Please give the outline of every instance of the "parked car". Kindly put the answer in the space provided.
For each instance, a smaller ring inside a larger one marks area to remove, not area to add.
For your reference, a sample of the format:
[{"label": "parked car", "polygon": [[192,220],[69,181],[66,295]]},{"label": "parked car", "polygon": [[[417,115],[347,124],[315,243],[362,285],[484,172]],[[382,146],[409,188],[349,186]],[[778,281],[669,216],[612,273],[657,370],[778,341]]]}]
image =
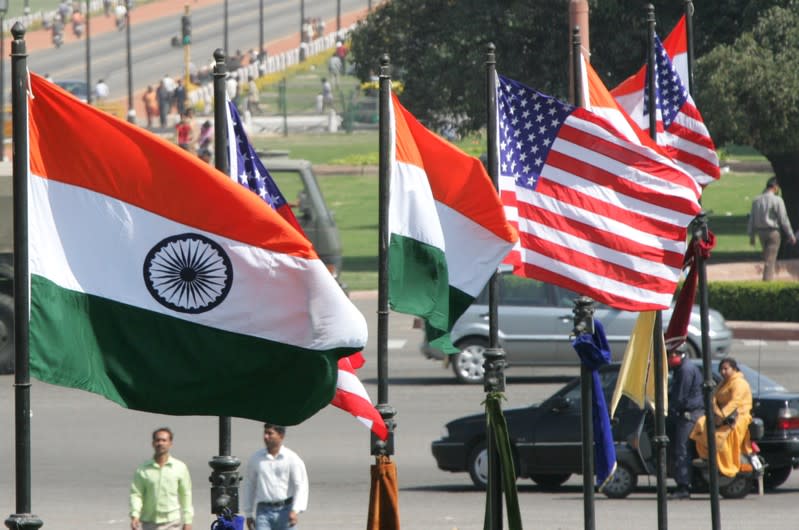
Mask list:
[{"label": "parked car", "polygon": [[[540,281],[512,275],[510,268],[503,267],[498,282],[499,341],[506,354],[507,366],[554,366],[579,364],[579,359],[571,346],[569,338],[573,328],[574,292]],[[425,336],[420,351],[425,357],[451,364],[456,379],[463,383],[480,383],[483,379],[483,354],[488,345],[489,332],[488,309],[488,290],[486,287],[466,311],[456,322],[451,333],[452,342],[460,351],[449,356],[440,350],[430,346]],[[595,318],[602,322],[612,350],[613,360],[620,361],[639,313],[617,310],[602,304],[595,304]],[[710,309],[709,314],[710,352],[712,356],[723,356],[729,353],[734,335],[720,312]],[[689,357],[699,358],[701,350],[700,307],[694,306],[690,319],[686,346]],[[665,330],[672,314],[672,310],[664,310],[663,325]],[[417,319],[415,326],[422,327]]]},{"label": "parked car", "polygon": [[[582,470],[581,449],[581,390],[579,378],[576,378],[540,404],[505,411],[518,476],[531,479],[544,488],[551,489],[559,487],[573,474],[580,474]],[[785,387],[745,365],[738,363],[753,392],[753,416],[762,419],[765,434],[757,442],[760,448],[760,455],[767,464],[764,480],[766,488],[774,488],[785,482],[793,469],[799,467],[799,393],[789,392]],[[487,481],[487,458],[484,413],[455,419],[445,425],[446,435],[432,443],[432,453],[440,469],[452,472],[468,472],[475,486],[485,489]],[[641,426],[641,415],[645,413],[624,396],[621,401],[612,422],[613,434],[618,454]],[[600,370],[601,385],[608,404],[615,388],[620,363],[611,363]],[[630,488],[636,487],[638,473],[631,469],[624,469]],[[714,378],[718,379],[718,361],[713,361]],[[625,462],[619,457],[619,467]]]}]

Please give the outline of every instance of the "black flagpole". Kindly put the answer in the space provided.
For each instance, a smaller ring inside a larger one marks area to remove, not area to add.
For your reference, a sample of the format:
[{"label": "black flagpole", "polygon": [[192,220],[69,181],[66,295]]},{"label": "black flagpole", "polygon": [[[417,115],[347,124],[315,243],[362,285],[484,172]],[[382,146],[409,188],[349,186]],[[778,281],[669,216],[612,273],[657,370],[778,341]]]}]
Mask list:
[{"label": "black flagpole", "polygon": [[381,455],[390,456],[394,454],[394,417],[397,411],[389,405],[388,362],[388,321],[389,317],[388,306],[388,254],[389,242],[388,211],[390,192],[390,184],[389,180],[391,153],[391,125],[390,121],[391,91],[390,62],[388,54],[383,54],[380,59],[379,88],[379,207],[378,290],[377,323],[377,354],[378,400],[376,407],[384,421],[388,430],[388,438],[384,443],[372,432],[370,437],[371,441],[371,454],[376,457]]},{"label": "black flagpole", "polygon": [[[228,509],[232,515],[238,513],[238,485],[240,478],[237,469],[240,463],[239,459],[231,455],[231,416],[220,416],[218,420],[218,431],[219,455],[212,458],[208,463],[213,470],[209,480],[211,484],[211,512],[217,515],[224,514]],[[213,54],[215,62],[213,71],[214,105],[214,151],[215,167],[224,174],[229,175],[227,124],[225,81],[227,70],[225,64],[225,54],[223,50],[217,48]]]},{"label": "black flagpole", "polygon": [[[504,350],[500,347],[498,335],[498,276],[495,271],[489,282],[489,345],[484,354],[484,389],[487,394],[505,392],[505,383],[504,368],[506,364]],[[486,432],[488,468],[487,487],[487,518],[490,530],[501,530],[503,526],[502,495],[502,469],[495,432],[491,422],[486,421],[487,428]],[[496,83],[496,67],[495,46],[491,43],[487,46],[486,65],[487,111],[487,169],[496,190],[498,190],[497,128]]]},{"label": "black flagpole", "polygon": [[24,26],[18,21],[12,28],[11,61],[13,140],[13,183],[14,283],[13,287],[15,315],[14,325],[15,347],[15,456],[16,478],[16,513],[9,516],[5,521],[6,527],[13,530],[36,530],[44,523],[31,513],[31,446],[30,407],[29,320],[29,307],[28,226],[27,221],[28,195],[27,191],[29,154],[27,82],[27,55]]},{"label": "black flagpole", "polygon": [[[712,369],[710,355],[709,320],[709,305],[707,283],[706,263],[700,248],[695,251],[695,264],[698,274],[698,286],[700,313],[700,325],[702,342],[703,388],[703,396],[705,411],[708,448],[708,471],[712,529],[720,530],[721,526],[720,518],[718,465],[716,459],[717,451],[715,435],[716,429],[712,414],[713,406],[712,395],[715,384],[712,375]],[[688,70],[688,93],[693,94],[694,82],[693,67],[694,63],[693,28],[694,6],[692,0],[685,0],[685,6]],[[703,210],[694,221],[693,237],[698,241],[708,242],[708,233],[707,216]]]},{"label": "black flagpole", "polygon": [[[582,442],[581,447],[583,484],[584,526],[585,530],[593,530],[595,526],[595,513],[594,476],[595,472],[593,418],[592,405],[594,388],[592,371],[582,362],[580,371],[581,397],[581,432]],[[574,105],[580,107],[584,106],[582,87],[583,71],[581,62],[582,52],[582,43],[579,25],[575,25],[572,31],[572,69]],[[593,334],[593,301],[590,297],[581,296],[574,300],[574,334],[589,333]]]},{"label": "black flagpole", "polygon": [[[667,448],[669,440],[666,434],[665,421],[665,402],[664,398],[665,390],[664,380],[665,368],[663,361],[663,337],[662,312],[657,310],[655,317],[652,339],[652,346],[654,358],[655,393],[655,432],[654,443],[656,451],[656,465],[658,520],[658,530],[664,530],[668,527],[667,516]],[[652,139],[656,141],[657,129],[656,102],[657,98],[655,69],[656,65],[655,36],[655,15],[653,6],[649,3],[647,10],[648,37],[647,44],[647,82],[649,97],[648,101],[649,123],[649,132]]]}]

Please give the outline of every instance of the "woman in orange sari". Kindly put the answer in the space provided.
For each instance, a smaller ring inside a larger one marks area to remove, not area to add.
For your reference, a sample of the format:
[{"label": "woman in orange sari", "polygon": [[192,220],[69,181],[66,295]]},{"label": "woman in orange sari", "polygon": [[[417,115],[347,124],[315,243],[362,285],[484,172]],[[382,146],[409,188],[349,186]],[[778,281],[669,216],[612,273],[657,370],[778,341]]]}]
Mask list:
[{"label": "woman in orange sari", "polygon": [[[752,394],[749,386],[734,359],[729,357],[722,360],[719,365],[719,372],[722,377],[722,381],[715,391],[713,398],[713,417],[717,423],[715,437],[719,472],[726,476],[733,477],[739,472],[742,451],[746,455],[752,452],[748,429],[751,422]],[[698,455],[703,459],[708,459],[708,450],[706,426],[706,417],[700,417],[697,422],[690,436],[695,442]]]}]

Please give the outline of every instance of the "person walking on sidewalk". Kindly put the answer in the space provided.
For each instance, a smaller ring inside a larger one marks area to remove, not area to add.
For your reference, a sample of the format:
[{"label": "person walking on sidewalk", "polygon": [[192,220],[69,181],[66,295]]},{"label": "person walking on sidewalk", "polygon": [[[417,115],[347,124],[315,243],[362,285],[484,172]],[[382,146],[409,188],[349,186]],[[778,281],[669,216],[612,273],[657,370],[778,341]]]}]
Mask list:
[{"label": "person walking on sidewalk", "polygon": [[286,429],[282,426],[265,423],[263,436],[265,447],[255,452],[251,457],[248,463],[241,492],[242,504],[242,514],[246,516],[248,530],[287,530],[296,526],[298,521],[298,515],[306,509],[308,501],[308,478],[305,466],[301,458],[293,451],[283,445]]},{"label": "person walking on sidewalk", "polygon": [[161,427],[152,433],[152,445],[155,451],[152,459],[146,461],[136,469],[130,489],[130,514],[132,530],[191,530],[193,517],[192,488],[190,476],[187,466],[181,461],[171,456],[170,451],[173,441],[173,433],[168,427]]},{"label": "person walking on sidewalk", "polygon": [[751,245],[755,245],[755,234],[760,239],[764,264],[763,275],[763,281],[773,281],[776,271],[776,260],[782,239],[781,230],[785,233],[791,245],[796,244],[796,238],[788,217],[783,199],[778,194],[780,189],[776,177],[771,177],[767,182],[766,187],[761,195],[757,196],[753,201],[748,222],[748,233]]}]

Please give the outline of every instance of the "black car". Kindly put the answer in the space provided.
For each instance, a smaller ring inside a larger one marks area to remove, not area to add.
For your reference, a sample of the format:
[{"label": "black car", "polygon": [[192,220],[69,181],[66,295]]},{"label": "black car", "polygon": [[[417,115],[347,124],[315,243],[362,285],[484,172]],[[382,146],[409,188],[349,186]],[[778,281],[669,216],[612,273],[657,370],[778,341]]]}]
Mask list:
[{"label": "black car", "polygon": [[[581,393],[579,377],[575,379],[540,404],[505,411],[518,476],[531,479],[544,488],[551,489],[559,487],[573,474],[581,474]],[[739,363],[739,367],[751,387],[753,395],[753,416],[762,419],[765,434],[757,443],[767,465],[764,481],[766,488],[775,488],[787,480],[792,469],[799,467],[799,393],[790,392],[779,384],[745,365]],[[487,459],[484,415],[480,414],[453,420],[446,425],[446,435],[432,443],[432,453],[440,469],[453,472],[468,472],[474,484],[479,488],[485,488],[487,481]],[[642,420],[644,413],[624,396],[618,407],[612,423],[617,452],[621,455],[638,430],[647,422]],[[600,369],[601,384],[608,404],[615,387],[620,364],[612,363]],[[639,471],[626,469],[631,489],[635,487]],[[714,377],[718,378],[718,360],[713,362]]]}]

